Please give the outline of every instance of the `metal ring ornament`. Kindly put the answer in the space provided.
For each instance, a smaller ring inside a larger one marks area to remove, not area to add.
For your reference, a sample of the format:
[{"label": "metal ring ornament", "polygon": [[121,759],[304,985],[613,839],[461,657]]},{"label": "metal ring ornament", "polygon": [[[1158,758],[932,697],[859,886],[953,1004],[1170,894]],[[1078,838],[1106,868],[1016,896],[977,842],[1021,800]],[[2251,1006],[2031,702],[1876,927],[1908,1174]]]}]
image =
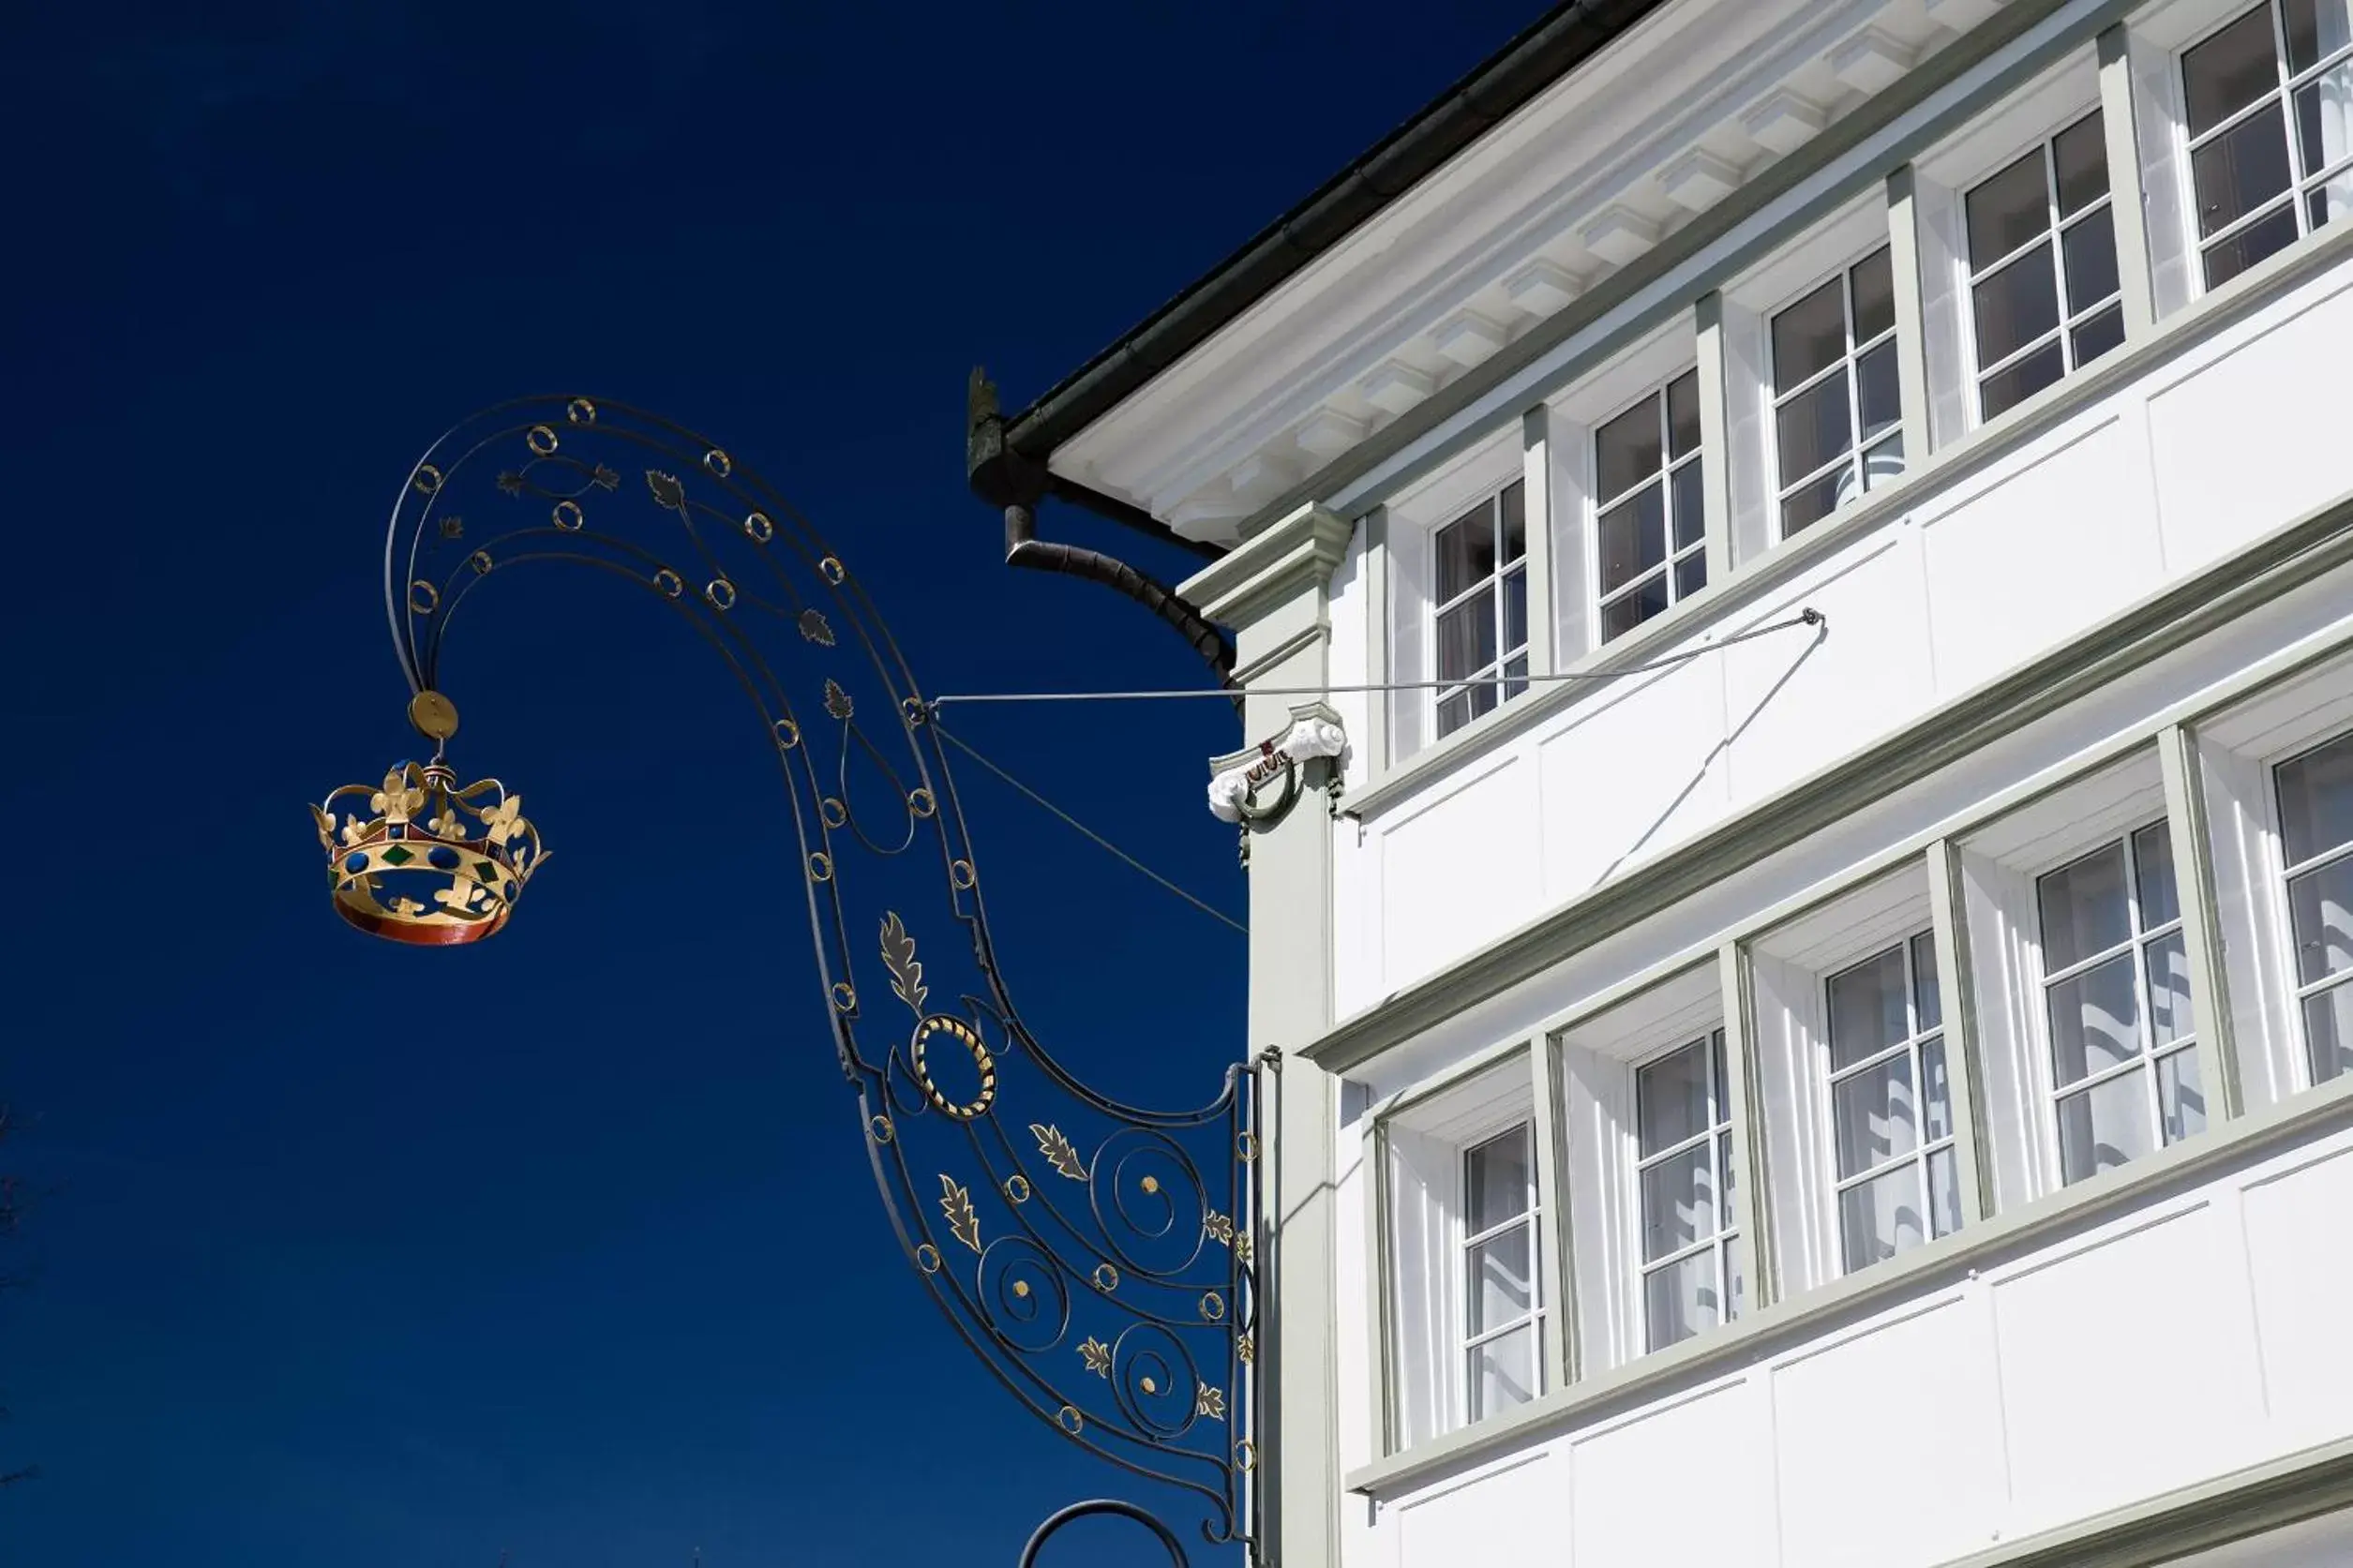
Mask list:
[{"label": "metal ring ornament", "polygon": [[438,492],[442,485],[443,477],[441,470],[433,464],[426,463],[419,465],[412,478],[412,484],[420,493],[430,496]]},{"label": "metal ring ornament", "polygon": [[1223,1298],[1219,1292],[1212,1291],[1204,1294],[1199,1305],[1200,1313],[1205,1322],[1215,1322],[1222,1321],[1226,1314],[1226,1307]]},{"label": "metal ring ornament", "polygon": [[703,464],[707,470],[720,479],[730,477],[732,467],[731,460],[726,452],[715,447],[708,450],[703,457]]},{"label": "metal ring ornament", "polygon": [[812,852],[808,859],[809,872],[812,880],[820,883],[831,881],[834,873],[831,857],[823,851]]},{"label": "metal ring ornament", "polygon": [[877,1114],[869,1117],[868,1127],[869,1134],[877,1144],[889,1144],[893,1141],[895,1130],[892,1123],[887,1115]]},{"label": "metal ring ornament", "polygon": [[907,800],[910,811],[919,818],[930,818],[937,810],[936,799],[930,788],[919,786],[908,794]]},{"label": "metal ring ornament", "polygon": [[968,890],[975,886],[977,876],[971,862],[965,859],[959,859],[952,861],[950,869],[952,884],[959,890]]},{"label": "metal ring ornament", "polygon": [[1008,1202],[1017,1205],[1027,1202],[1032,1194],[1030,1184],[1025,1176],[1017,1173],[1009,1177],[1003,1185],[1003,1192]]},{"label": "metal ring ornament", "polygon": [[527,447],[537,456],[546,457],[554,455],[560,444],[555,431],[545,424],[532,426],[527,433],[526,440]]},{"label": "metal ring ornament", "polygon": [[1057,1413],[1056,1422],[1069,1435],[1075,1437],[1083,1430],[1084,1417],[1075,1407],[1064,1404]]},{"label": "metal ring ornament", "polygon": [[1245,1130],[1237,1134],[1236,1142],[1236,1157],[1245,1163],[1253,1161],[1257,1158],[1259,1148],[1257,1138],[1253,1132]]},{"label": "metal ring ornament", "polygon": [[781,718],[774,722],[773,729],[781,748],[787,752],[799,747],[801,733],[797,723],[789,718]]},{"label": "metal ring ornament", "polygon": [[837,1010],[847,1013],[855,1008],[857,1001],[855,988],[847,981],[836,981],[832,985],[830,994]]},{"label": "metal ring ornament", "polygon": [[712,579],[704,590],[705,598],[716,608],[724,612],[731,609],[737,601],[737,590],[732,583],[725,577]]},{"label": "metal ring ornament", "polygon": [[[997,1069],[993,1056],[978,1032],[962,1019],[947,1014],[933,1014],[922,1019],[917,1025],[909,1048],[909,1070],[930,1103],[952,1119],[967,1123],[985,1113],[994,1102],[997,1091]],[[952,1099],[940,1089],[927,1064],[926,1050],[931,1036],[945,1034],[968,1050],[980,1080],[974,1098],[967,1103]]]},{"label": "metal ring ornament", "polygon": [[773,533],[773,524],[762,512],[755,511],[746,515],[742,526],[744,533],[755,542],[764,545],[770,542]]},{"label": "metal ring ornament", "polygon": [[478,575],[487,575],[493,568],[494,562],[487,550],[477,549],[468,559],[468,563]]},{"label": "metal ring ornament", "polygon": [[557,530],[566,532],[578,532],[584,525],[584,515],[577,501],[567,499],[558,502],[552,510],[552,523]]},{"label": "metal ring ornament", "polygon": [[918,1266],[925,1274],[936,1274],[941,1266],[941,1256],[937,1247],[927,1242],[918,1246],[915,1255]]},{"label": "metal ring ornament", "polygon": [[670,599],[681,598],[683,587],[682,579],[674,570],[665,567],[658,570],[652,579],[655,587]]},{"label": "metal ring ornament", "polygon": [[823,557],[818,563],[820,572],[830,584],[838,586],[846,579],[846,569],[838,558],[829,554]]},{"label": "metal ring ornament", "polygon": [[838,798],[829,796],[822,799],[819,804],[820,818],[828,828],[838,829],[846,826],[847,815],[846,804]]},{"label": "metal ring ornament", "polygon": [[439,605],[438,590],[428,581],[418,579],[410,584],[408,602],[411,612],[422,617],[435,614]]},{"label": "metal ring ornament", "polygon": [[1109,1293],[1117,1291],[1120,1280],[1119,1270],[1108,1261],[1097,1264],[1091,1275],[1091,1281],[1099,1291]]},{"label": "metal ring ornament", "polygon": [[582,426],[594,424],[597,416],[597,411],[593,403],[586,397],[574,397],[566,404],[566,419],[572,423]]}]

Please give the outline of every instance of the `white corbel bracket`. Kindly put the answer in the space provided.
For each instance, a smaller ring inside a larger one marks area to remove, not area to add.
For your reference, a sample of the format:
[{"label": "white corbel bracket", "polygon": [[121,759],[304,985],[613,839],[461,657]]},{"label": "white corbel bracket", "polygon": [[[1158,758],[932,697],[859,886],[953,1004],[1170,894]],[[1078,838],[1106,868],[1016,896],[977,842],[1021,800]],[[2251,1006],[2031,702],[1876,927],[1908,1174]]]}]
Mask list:
[{"label": "white corbel bracket", "polygon": [[[1319,700],[1292,708],[1290,724],[1282,734],[1238,752],[1211,759],[1207,799],[1210,812],[1221,821],[1251,830],[1265,830],[1280,823],[1295,806],[1303,789],[1321,789],[1336,800],[1349,756],[1349,744],[1339,713]],[[1271,784],[1281,791],[1272,801],[1262,803],[1261,797]]]}]

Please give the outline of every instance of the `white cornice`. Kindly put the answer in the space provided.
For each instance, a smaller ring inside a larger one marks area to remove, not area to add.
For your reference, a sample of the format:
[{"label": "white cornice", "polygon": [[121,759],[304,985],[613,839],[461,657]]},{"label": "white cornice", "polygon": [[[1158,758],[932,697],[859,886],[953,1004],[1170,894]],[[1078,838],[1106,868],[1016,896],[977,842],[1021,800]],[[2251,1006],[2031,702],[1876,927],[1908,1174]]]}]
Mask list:
[{"label": "white cornice", "polygon": [[1191,536],[1229,542],[1267,473],[1311,473],[1566,305],[1596,279],[1629,263],[1862,102],[2000,8],[1999,0],[1673,0],[1508,119],[1062,447],[1052,457],[1055,470],[1145,508]]}]

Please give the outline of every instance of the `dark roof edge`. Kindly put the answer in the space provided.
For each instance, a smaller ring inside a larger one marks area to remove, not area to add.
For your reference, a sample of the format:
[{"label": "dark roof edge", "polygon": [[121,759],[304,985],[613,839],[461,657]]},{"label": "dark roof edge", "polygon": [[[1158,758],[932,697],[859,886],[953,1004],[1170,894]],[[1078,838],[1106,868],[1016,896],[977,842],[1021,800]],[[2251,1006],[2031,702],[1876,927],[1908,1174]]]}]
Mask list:
[{"label": "dark roof edge", "polygon": [[1006,445],[1042,463],[1058,447],[1351,233],[1496,125],[1662,5],[1666,0],[1564,0],[1322,187],[1007,422]]}]

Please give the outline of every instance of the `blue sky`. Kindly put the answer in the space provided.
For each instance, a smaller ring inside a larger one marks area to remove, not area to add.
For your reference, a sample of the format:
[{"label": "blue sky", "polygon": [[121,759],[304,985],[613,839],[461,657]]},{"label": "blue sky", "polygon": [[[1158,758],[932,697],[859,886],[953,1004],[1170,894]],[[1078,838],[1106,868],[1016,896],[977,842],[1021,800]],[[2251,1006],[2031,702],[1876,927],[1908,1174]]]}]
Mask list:
[{"label": "blue sky", "polygon": [[[34,1461],[43,1478],[0,1493],[0,1560],[14,1568],[181,1568],[605,1565],[1007,1562],[1039,1517],[1118,1482],[1019,1412],[949,1336],[898,1258],[864,1170],[797,919],[772,894],[791,864],[758,734],[699,645],[633,602],[563,578],[515,586],[449,655],[467,715],[459,760],[522,786],[559,852],[508,932],[474,950],[425,954],[366,942],[327,913],[304,801],[382,772],[409,744],[379,600],[380,521],[413,455],[465,411],[523,391],[587,391],[667,412],[755,459],[854,560],[933,688],[1191,684],[1193,656],[1132,605],[1088,585],[1002,570],[997,519],[962,488],[962,380],[983,360],[1017,405],[1128,326],[1526,22],[1529,7],[1485,3],[1042,6],[427,7],[312,4],[27,8],[0,56],[13,225],[0,355],[10,573],[0,780],[10,839],[0,1097],[34,1124],[7,1157],[50,1191],[17,1251],[37,1287],[0,1302],[0,1469]],[[975,838],[1028,874],[994,890],[996,933],[1034,1026],[1078,1069],[1136,1100],[1197,1102],[1243,1049],[1241,943],[982,779],[966,778]],[[1232,839],[1202,809],[1203,757],[1236,741],[1221,704],[975,716],[965,733],[1188,887],[1238,912]],[[1083,515],[1050,511],[1045,529],[1173,575],[1186,564]]]}]

